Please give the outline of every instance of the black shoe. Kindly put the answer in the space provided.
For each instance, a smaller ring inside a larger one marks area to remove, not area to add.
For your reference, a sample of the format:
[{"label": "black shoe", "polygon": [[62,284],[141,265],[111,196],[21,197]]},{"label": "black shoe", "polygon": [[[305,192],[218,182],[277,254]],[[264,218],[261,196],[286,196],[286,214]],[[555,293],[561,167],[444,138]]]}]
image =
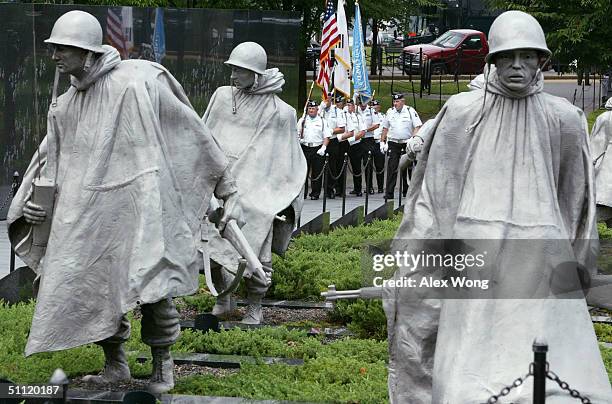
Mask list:
[{"label": "black shoe", "polygon": [[364,194],[360,191],[358,192],[356,192],[355,195],[356,197],[360,197]]},{"label": "black shoe", "polygon": [[392,200],[394,199],[394,195],[392,194],[386,194],[385,198],[388,200]]},{"label": "black shoe", "polygon": [[357,190],[353,190],[349,192],[349,194],[354,195],[358,194],[360,192],[355,191]]},{"label": "black shoe", "polygon": [[378,193],[383,193],[384,191],[384,189],[383,188],[379,188],[378,191]]},{"label": "black shoe", "polygon": [[317,195],[311,195],[310,198],[312,200],[318,200],[319,198],[319,196]]},{"label": "black shoe", "polygon": [[374,189],[371,189],[367,192],[371,195],[373,195],[375,193]]},{"label": "black shoe", "polygon": [[327,198],[330,199],[335,199],[335,194],[333,193],[329,193],[331,194],[328,194]]}]

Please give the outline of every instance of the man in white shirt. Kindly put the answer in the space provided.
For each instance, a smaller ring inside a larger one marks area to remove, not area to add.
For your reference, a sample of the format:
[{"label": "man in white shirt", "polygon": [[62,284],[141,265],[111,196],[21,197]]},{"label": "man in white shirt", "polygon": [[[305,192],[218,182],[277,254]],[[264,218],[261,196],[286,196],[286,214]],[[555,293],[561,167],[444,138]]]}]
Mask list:
[{"label": "man in white shirt", "polygon": [[[380,147],[381,151],[389,150],[389,157],[387,170],[386,199],[393,199],[400,157],[406,150],[406,144],[410,138],[417,133],[422,123],[416,111],[412,108],[405,105],[404,94],[393,94],[393,107],[389,109],[383,122],[383,128]],[[408,188],[407,177],[407,172],[402,172],[402,186],[400,190],[405,197]]]},{"label": "man in white shirt", "polygon": [[310,197],[313,201],[319,199],[321,189],[322,179],[321,173],[324,165],[324,156],[331,136],[331,132],[328,128],[324,119],[318,115],[318,106],[316,101],[309,101],[307,105],[307,116],[300,119],[297,124],[298,132],[302,149],[306,158],[308,167],[307,171],[310,175],[311,181],[311,190]]},{"label": "man in white shirt", "polygon": [[[366,128],[365,134],[361,141],[363,154],[363,159],[364,165],[367,164],[368,156],[368,152],[370,152],[372,161],[366,170],[366,184],[367,192],[374,195],[374,189],[372,181],[372,174],[375,161],[374,163],[377,151],[380,155],[380,150],[375,140],[375,132],[380,126],[380,115],[375,112],[373,108],[366,103],[362,102],[357,110],[357,114],[359,115],[360,119],[364,121]],[[383,158],[383,165],[384,163],[384,156]]]},{"label": "man in white shirt", "polygon": [[362,139],[365,134],[367,128],[363,119],[356,113],[354,100],[350,99],[347,99],[346,126],[346,132],[343,134],[338,134],[337,138],[340,142],[347,141],[350,146],[348,151],[353,177],[354,188],[351,194],[358,196],[362,196],[362,172],[361,165],[364,154],[362,146]]},{"label": "man in white shirt", "polygon": [[[379,100],[372,100],[371,105],[373,124],[378,123],[378,127],[373,130],[374,146],[373,150],[374,167],[376,171],[376,181],[378,189],[378,193],[383,193],[385,185],[384,180],[384,176],[385,154],[380,149],[380,140],[383,128],[382,127],[382,122],[385,118],[385,114],[381,112],[381,106]],[[373,188],[372,180],[369,180],[372,188]]]},{"label": "man in white shirt", "polygon": [[[345,132],[346,122],[346,117],[343,110],[344,106],[344,98],[340,95],[336,97],[335,104],[332,105],[333,95],[331,92],[328,99],[322,102],[319,110],[319,114],[326,122],[328,127],[333,133],[326,150],[329,156],[329,165],[330,171],[333,176],[338,176],[342,168],[344,158],[344,154],[347,150],[345,145],[341,145],[336,136]],[[336,180],[328,176],[327,189],[328,198],[334,199],[336,195],[341,195],[344,188],[343,176]]]}]

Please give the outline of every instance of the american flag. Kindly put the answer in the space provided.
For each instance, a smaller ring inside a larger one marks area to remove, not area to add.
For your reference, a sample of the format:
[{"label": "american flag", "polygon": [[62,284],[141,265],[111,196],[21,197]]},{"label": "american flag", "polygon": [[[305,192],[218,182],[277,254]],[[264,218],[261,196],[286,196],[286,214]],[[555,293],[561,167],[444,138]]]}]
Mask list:
[{"label": "american flag", "polygon": [[128,59],[128,47],[124,33],[121,13],[114,9],[109,7],[107,13],[106,35],[108,43],[119,51],[122,59]]},{"label": "american flag", "polygon": [[331,69],[332,71],[333,61],[330,56],[330,50],[340,42],[340,37],[338,32],[336,16],[333,4],[333,0],[328,0],[323,21],[322,39],[319,66],[319,70],[316,83],[323,91],[323,98],[327,100],[330,87]]}]

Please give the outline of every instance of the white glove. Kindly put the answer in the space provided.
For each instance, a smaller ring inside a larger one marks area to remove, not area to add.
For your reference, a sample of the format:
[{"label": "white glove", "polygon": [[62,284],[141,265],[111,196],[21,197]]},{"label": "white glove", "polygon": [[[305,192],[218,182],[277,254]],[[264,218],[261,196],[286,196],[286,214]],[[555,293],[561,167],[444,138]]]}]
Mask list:
[{"label": "white glove", "polygon": [[422,150],[424,143],[423,139],[419,136],[415,135],[408,140],[407,144],[407,148],[409,152],[415,155]]},{"label": "white glove", "polygon": [[337,138],[339,142],[343,141],[342,137],[344,134],[345,133],[340,133],[336,135]]},{"label": "white glove", "polygon": [[326,149],[326,145],[322,145],[317,151],[316,153],[320,156],[324,156],[325,154]]},{"label": "white glove", "polygon": [[352,137],[348,138],[349,143],[355,142],[356,141],[356,137],[354,136],[350,136]]},{"label": "white glove", "polygon": [[388,148],[388,146],[386,142],[381,141],[379,146],[380,148],[381,153],[385,154],[387,152]]}]

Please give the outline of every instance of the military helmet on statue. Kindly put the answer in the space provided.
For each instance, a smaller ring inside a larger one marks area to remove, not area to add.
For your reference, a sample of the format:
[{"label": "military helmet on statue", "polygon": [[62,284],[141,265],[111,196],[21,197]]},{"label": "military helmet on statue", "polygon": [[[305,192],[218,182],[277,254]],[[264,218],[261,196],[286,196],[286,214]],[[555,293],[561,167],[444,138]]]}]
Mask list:
[{"label": "military helmet on statue", "polygon": [[49,38],[43,41],[46,43],[76,47],[97,53],[105,53],[102,47],[103,35],[101,26],[97,19],[92,15],[86,12],[78,10],[73,10],[64,14],[57,19],[54,25]]},{"label": "military helmet on statue", "polygon": [[524,12],[514,10],[505,12],[498,16],[493,22],[489,31],[488,40],[490,49],[486,59],[487,63],[492,63],[492,60],[497,53],[511,50],[522,49],[532,49],[545,54],[548,58],[552,53],[547,46],[545,36],[542,28],[538,21],[532,16]]},{"label": "military helmet on statue", "polygon": [[247,69],[259,74],[263,74],[265,72],[267,64],[267,55],[265,49],[257,43],[253,42],[243,42],[236,46],[232,51],[229,58],[225,63],[226,64]]}]

